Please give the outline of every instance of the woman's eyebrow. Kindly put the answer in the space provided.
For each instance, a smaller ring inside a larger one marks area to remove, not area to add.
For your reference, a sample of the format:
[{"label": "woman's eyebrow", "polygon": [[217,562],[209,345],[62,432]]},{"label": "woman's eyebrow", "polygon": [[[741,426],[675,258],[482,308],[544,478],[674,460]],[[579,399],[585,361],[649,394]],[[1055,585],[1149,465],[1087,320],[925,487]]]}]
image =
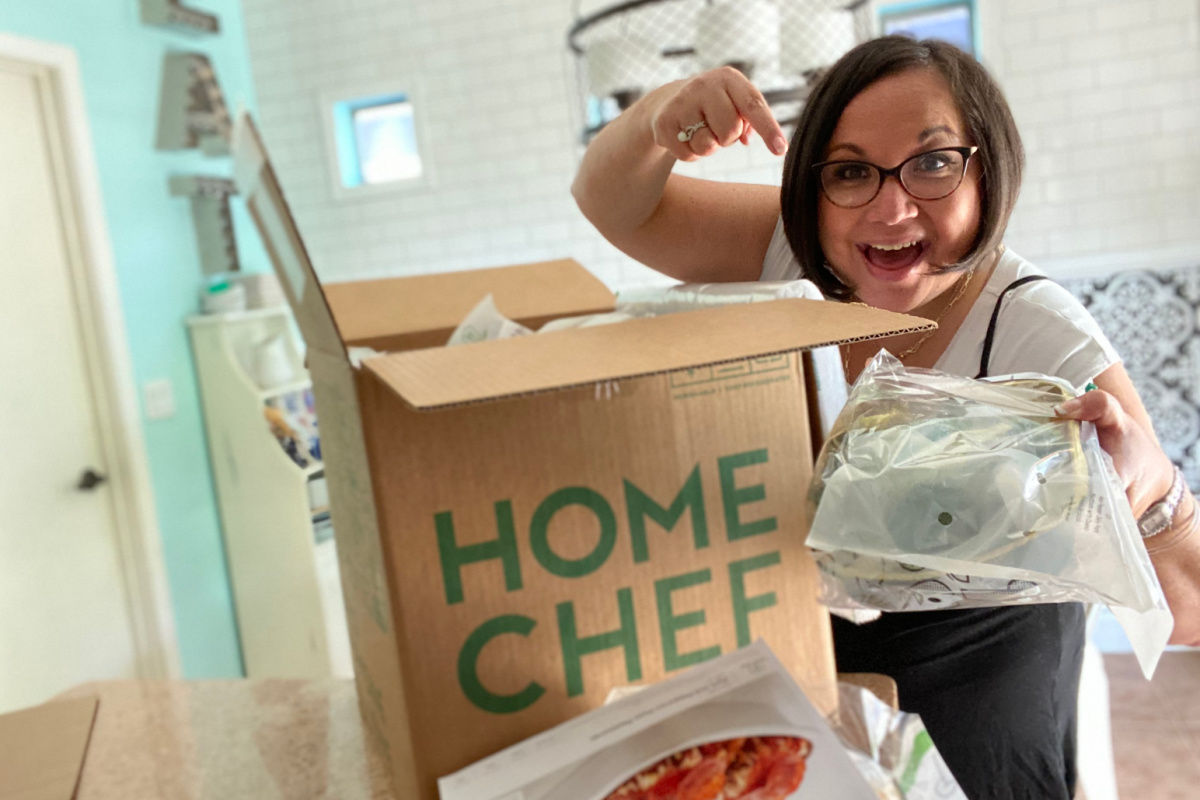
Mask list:
[{"label": "woman's eyebrow", "polygon": [[[939,125],[923,130],[918,137],[918,145],[922,144],[927,140],[939,134],[945,134],[952,137],[957,135],[955,130],[947,125]],[[855,144],[849,143],[838,143],[831,146],[828,151],[831,154],[839,150],[847,150],[864,159],[866,155],[865,150]]]},{"label": "woman's eyebrow", "polygon": [[939,133],[944,133],[952,135],[955,135],[955,131],[950,127],[946,125],[940,125],[922,131],[918,138],[918,141],[923,142],[928,139]]},{"label": "woman's eyebrow", "polygon": [[839,143],[831,147],[829,151],[831,153],[841,150],[848,150],[861,157],[865,157],[865,151],[856,145],[848,143]]}]

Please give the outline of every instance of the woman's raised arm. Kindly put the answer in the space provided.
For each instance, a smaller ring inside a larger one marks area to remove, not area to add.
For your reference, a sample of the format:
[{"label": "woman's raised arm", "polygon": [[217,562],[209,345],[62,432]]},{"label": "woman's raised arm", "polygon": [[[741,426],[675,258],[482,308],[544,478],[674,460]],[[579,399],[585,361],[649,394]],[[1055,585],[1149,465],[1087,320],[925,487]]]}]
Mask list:
[{"label": "woman's raised arm", "polygon": [[[671,175],[676,160],[694,161],[738,142],[748,144],[752,132],[758,131],[774,154],[783,155],[787,142],[761,93],[739,71],[726,67],[658,88],[645,96],[604,128],[590,144],[571,190],[582,212],[609,241],[630,256],[663,273],[687,282],[757,281],[779,211],[779,189],[772,186],[718,182]],[[679,133],[701,121],[686,141]]]}]

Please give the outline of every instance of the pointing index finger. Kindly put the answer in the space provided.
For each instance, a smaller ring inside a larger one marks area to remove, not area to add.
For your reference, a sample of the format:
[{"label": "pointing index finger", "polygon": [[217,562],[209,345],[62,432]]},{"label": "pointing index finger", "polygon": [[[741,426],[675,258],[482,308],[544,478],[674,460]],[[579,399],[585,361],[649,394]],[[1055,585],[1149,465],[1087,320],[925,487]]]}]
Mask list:
[{"label": "pointing index finger", "polygon": [[787,149],[787,141],[767,102],[759,90],[743,77],[727,86],[727,93],[740,115],[749,122],[751,127],[760,134],[770,150],[776,155],[783,155]]}]

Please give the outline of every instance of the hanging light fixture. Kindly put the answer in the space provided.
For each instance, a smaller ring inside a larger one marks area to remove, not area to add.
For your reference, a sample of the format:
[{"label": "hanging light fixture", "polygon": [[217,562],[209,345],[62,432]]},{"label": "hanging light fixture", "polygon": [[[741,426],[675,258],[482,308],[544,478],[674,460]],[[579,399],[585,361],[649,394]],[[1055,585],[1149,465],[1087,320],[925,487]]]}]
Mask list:
[{"label": "hanging light fixture", "polygon": [[598,38],[589,45],[585,58],[589,90],[591,95],[597,97],[612,97],[622,110],[637,100],[646,90],[667,82],[671,79],[671,74],[666,65],[662,64],[656,44],[644,37],[630,36]]},{"label": "hanging light fixture", "polygon": [[724,0],[703,5],[697,12],[694,39],[697,65],[703,70],[728,65],[735,66],[748,76],[775,73],[779,68],[781,29],[780,8],[771,0]]},{"label": "hanging light fixture", "polygon": [[789,15],[781,30],[781,65],[788,73],[805,76],[811,76],[833,63],[858,42],[857,20],[853,11],[845,8],[815,9],[806,15]]},{"label": "hanging light fixture", "polygon": [[627,0],[582,14],[582,0],[576,5],[576,20],[568,32],[568,45],[576,59],[577,87],[583,119],[582,141],[588,142],[602,127],[648,91],[666,83],[726,64],[738,68],[757,85],[783,126],[793,123],[815,77],[857,42],[867,38],[872,26],[863,0],[791,0]]}]

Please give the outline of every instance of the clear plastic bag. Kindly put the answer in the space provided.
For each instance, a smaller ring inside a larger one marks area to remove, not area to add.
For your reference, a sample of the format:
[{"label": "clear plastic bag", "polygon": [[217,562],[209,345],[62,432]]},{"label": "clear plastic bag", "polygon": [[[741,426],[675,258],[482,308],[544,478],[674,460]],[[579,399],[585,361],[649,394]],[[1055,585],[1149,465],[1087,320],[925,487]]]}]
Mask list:
[{"label": "clear plastic bag", "polygon": [[857,382],[818,459],[808,497],[815,507],[808,541],[822,574],[822,600],[833,609],[904,611],[1076,601],[1109,604],[1130,635],[1145,669],[1152,671],[1173,623],[1120,482],[1091,425],[1057,419],[1053,407],[1076,394],[1064,381],[1036,374],[979,381],[929,370],[907,369],[886,351],[877,356]]},{"label": "clear plastic bag", "polygon": [[895,710],[860,685],[838,682],[839,704],[833,728],[857,767],[881,800],[968,800],[942,758],[918,715]]}]

